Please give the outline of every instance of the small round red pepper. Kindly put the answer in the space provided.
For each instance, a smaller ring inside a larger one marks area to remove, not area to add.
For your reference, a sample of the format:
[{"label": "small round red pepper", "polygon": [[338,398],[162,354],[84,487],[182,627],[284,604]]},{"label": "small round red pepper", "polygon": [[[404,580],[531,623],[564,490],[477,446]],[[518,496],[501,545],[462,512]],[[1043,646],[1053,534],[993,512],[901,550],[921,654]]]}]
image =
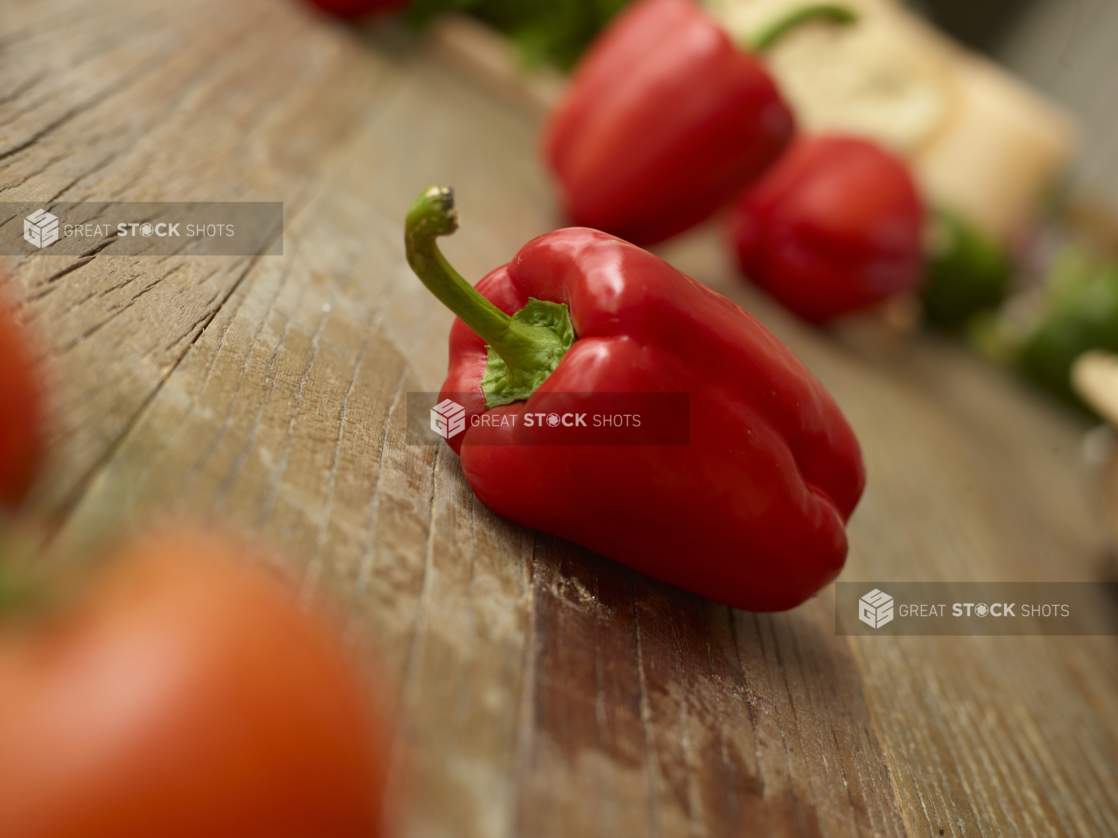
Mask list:
[{"label": "small round red pepper", "polygon": [[[544,156],[556,180],[565,214],[574,224],[600,229],[642,246],[662,241],[702,221],[730,201],[778,158],[794,136],[794,116],[762,63],[736,45],[726,32],[692,0],[639,0],[620,14],[593,44],[574,72],[568,91],[551,116],[543,135]],[[811,6],[783,19],[752,42],[755,49],[765,48],[792,25],[820,14],[843,22],[854,18],[847,10],[831,6]]]},{"label": "small round red pepper", "polygon": [[892,295],[916,289],[923,277],[925,214],[918,188],[904,162],[872,142],[857,137],[830,135],[803,139],[734,206],[729,219],[730,239],[744,275],[800,317],[817,324],[872,305]]},{"label": "small round red pepper", "polygon": [[[434,187],[418,198],[408,213],[406,239],[409,264],[434,295],[458,315],[450,333],[450,365],[439,402],[452,396],[467,410],[466,430],[449,438],[472,490],[485,506],[517,523],[570,539],[645,574],[725,604],[756,611],[784,610],[798,605],[838,575],[846,557],[845,523],[862,494],[865,476],[858,442],[833,399],[787,347],[746,311],[638,247],[596,230],[571,228],[548,233],[526,244],[513,259],[471,287],[445,260],[434,241],[458,228],[451,191]],[[544,429],[518,420],[562,398],[619,393],[688,393],[689,441],[686,445],[553,445]],[[493,428],[494,420],[512,419],[509,429]]]}]

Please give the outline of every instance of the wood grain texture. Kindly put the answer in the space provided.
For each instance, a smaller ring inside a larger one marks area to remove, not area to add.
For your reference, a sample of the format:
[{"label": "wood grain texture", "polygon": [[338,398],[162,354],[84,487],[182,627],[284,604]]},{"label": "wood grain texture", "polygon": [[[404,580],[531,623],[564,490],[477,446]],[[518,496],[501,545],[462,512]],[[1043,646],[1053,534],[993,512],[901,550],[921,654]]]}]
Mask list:
[{"label": "wood grain texture", "polygon": [[[9,262],[46,345],[57,394],[56,454],[36,502],[59,523],[50,559],[76,562],[108,534],[138,518],[174,508],[260,531],[283,550],[309,597],[329,596],[346,608],[353,634],[376,644],[401,720],[391,801],[396,832],[409,836],[772,836],[1103,835],[1118,833],[1118,645],[1113,638],[848,638],[836,636],[829,595],[780,616],[735,612],[654,582],[568,543],[499,519],[473,498],[450,449],[408,446],[405,436],[405,393],[437,389],[445,369],[448,314],[439,310],[405,265],[400,223],[409,200],[432,182],[455,184],[464,225],[444,250],[465,276],[477,279],[557,221],[535,153],[536,124],[390,26],[350,31],[281,0],[141,4],[131,0],[0,0],[0,200],[283,200],[284,257],[30,257]],[[852,525],[848,580],[1090,579],[1102,544],[1078,463],[1079,425],[957,349],[923,337],[903,345],[865,324],[829,334],[807,329],[737,283],[708,232],[663,251],[678,266],[748,307],[787,341],[836,395],[864,444],[871,482]]]}]

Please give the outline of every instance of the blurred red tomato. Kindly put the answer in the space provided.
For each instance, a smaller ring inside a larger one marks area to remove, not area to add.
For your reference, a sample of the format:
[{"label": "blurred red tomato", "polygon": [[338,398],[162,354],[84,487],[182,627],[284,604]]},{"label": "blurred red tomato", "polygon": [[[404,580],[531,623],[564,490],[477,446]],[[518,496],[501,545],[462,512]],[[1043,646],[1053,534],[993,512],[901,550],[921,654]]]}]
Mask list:
[{"label": "blurred red tomato", "polygon": [[822,322],[872,305],[892,295],[916,289],[922,279],[924,260],[922,241],[925,218],[919,191],[905,163],[874,143],[855,137],[832,135],[802,139],[735,205],[730,216],[730,235],[743,273],[793,312],[809,321]]},{"label": "blurred red tomato", "polygon": [[354,18],[369,15],[394,12],[402,9],[408,4],[408,0],[309,0],[313,5],[330,14],[345,18]]},{"label": "blurred red tomato", "polygon": [[35,476],[43,455],[44,433],[44,406],[40,385],[35,371],[27,333],[18,324],[13,293],[6,285],[6,279],[0,274],[0,507],[15,507],[23,499]]},{"label": "blurred red tomato", "polygon": [[107,572],[77,607],[47,624],[7,627],[0,636],[0,835],[9,838],[80,836],[87,838],[232,838],[378,835],[387,738],[330,630],[302,611],[277,580],[239,561],[243,546],[213,533],[180,529],[162,531],[119,550]]}]

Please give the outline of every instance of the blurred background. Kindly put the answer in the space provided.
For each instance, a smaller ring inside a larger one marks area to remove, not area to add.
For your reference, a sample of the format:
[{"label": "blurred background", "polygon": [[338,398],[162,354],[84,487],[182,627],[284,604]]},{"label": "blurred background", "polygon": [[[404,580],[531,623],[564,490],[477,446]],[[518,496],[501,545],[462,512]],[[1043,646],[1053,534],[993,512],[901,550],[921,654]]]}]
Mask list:
[{"label": "blurred background", "polygon": [[[1087,416],[1111,415],[1111,392],[1089,400],[1072,385],[1074,360],[1090,349],[1118,351],[1118,275],[1112,262],[1118,245],[1118,131],[1114,114],[1118,7],[1103,0],[995,0],[977,4],[961,0],[851,0],[862,20],[848,31],[810,26],[767,51],[766,60],[808,132],[851,132],[870,137],[906,159],[935,218],[930,228],[927,281],[921,293],[923,323],[955,336],[995,362],[1017,368],[1049,394]],[[417,0],[406,14],[415,25],[426,26],[442,11],[461,10],[510,36],[521,67],[569,70],[623,1],[520,3],[497,0]],[[788,0],[711,0],[706,5],[737,38],[799,4]],[[520,75],[519,90],[531,89],[541,112],[555,101],[563,80],[540,73],[531,86]],[[478,70],[470,49],[460,50],[462,33],[454,32],[442,41],[465,58],[462,66]]]},{"label": "blurred background", "polygon": [[[24,248],[4,259],[17,319],[36,330],[20,368],[46,405],[26,422],[45,452],[12,502],[34,531],[27,565],[51,570],[92,561],[93,548],[144,517],[171,511],[215,519],[273,545],[303,606],[321,596],[338,614],[349,656],[372,658],[392,725],[373,760],[388,763],[385,799],[404,825],[386,834],[467,836],[754,834],[762,821],[780,833],[931,835],[1109,834],[1118,822],[1118,698],[1114,638],[897,638],[890,644],[836,636],[833,600],[821,595],[786,614],[734,612],[494,514],[475,497],[450,449],[406,444],[405,394],[436,391],[446,374],[450,317],[409,271],[400,239],[404,208],[430,183],[453,183],[461,202],[463,229],[444,241],[448,259],[474,282],[532,238],[564,224],[556,180],[539,151],[541,131],[584,53],[625,0],[243,0],[237,4],[0,0],[0,190],[8,201],[283,201],[283,257],[130,257],[105,249],[66,257]],[[722,217],[654,248],[677,267],[750,311],[788,345],[838,401],[862,443],[870,483],[849,527],[851,549],[843,580],[1118,579],[1118,137],[1118,4],[1110,0],[848,0],[862,17],[857,27],[808,26],[776,44],[764,58],[806,132],[855,132],[890,150],[916,185],[929,218],[915,253],[925,285],[825,328],[803,321],[743,276],[728,250]],[[706,6],[738,40],[800,0],[708,0]]]}]

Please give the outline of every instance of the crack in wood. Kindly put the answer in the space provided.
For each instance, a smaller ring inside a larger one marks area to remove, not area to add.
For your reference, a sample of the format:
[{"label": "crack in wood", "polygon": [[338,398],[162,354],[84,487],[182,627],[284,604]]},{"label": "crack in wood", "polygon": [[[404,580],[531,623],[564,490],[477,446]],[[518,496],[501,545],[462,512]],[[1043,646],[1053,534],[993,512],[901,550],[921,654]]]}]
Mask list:
[{"label": "crack in wood", "polygon": [[106,445],[103,453],[75,483],[74,487],[52,515],[54,525],[51,532],[44,542],[44,548],[49,548],[62,528],[64,523],[97,475],[109,462],[163,388],[170,377],[222,306],[237,289],[255,265],[260,257],[253,257],[233,283],[220,305],[209,314],[195,339],[185,346],[182,352],[173,362],[170,368],[143,401],[139,408],[127,422],[118,436]]}]

